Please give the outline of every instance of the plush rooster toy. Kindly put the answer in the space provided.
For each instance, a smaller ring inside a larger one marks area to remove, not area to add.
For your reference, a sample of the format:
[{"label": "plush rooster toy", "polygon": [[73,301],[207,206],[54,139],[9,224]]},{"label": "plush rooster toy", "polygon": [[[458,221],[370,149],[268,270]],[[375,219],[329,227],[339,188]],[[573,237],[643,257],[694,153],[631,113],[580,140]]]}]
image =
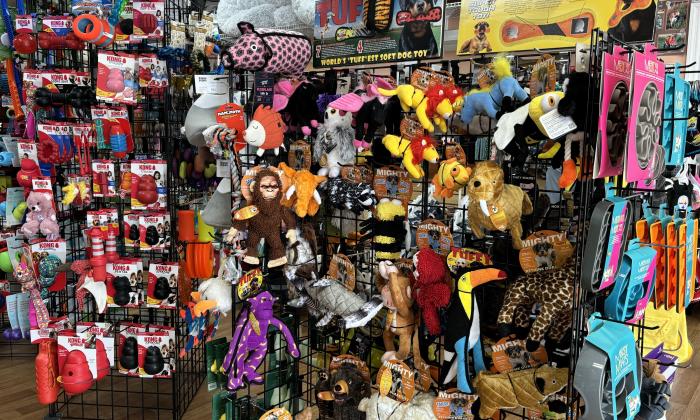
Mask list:
[{"label": "plush rooster toy", "polygon": [[440,318],[438,313],[439,309],[444,308],[449,304],[451,291],[447,281],[447,271],[443,258],[430,248],[426,248],[418,251],[413,257],[414,267],[415,267],[414,276],[416,280],[414,284],[414,298],[416,302],[421,310],[423,321],[428,331],[432,335],[439,335],[441,331]]}]

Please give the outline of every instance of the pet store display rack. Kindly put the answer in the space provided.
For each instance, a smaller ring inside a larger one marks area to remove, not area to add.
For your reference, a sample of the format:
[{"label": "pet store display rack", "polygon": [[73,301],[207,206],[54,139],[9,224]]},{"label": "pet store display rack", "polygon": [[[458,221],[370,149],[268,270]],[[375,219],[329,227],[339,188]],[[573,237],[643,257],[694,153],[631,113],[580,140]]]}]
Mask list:
[{"label": "pet store display rack", "polygon": [[[347,353],[354,354],[367,363],[373,378],[379,367],[371,364],[372,354],[383,353],[381,313],[365,327],[344,331],[335,321],[320,329],[315,326],[317,320],[309,316],[305,309],[297,309],[284,305],[286,295],[278,286],[285,283],[280,270],[266,270],[264,259],[261,266],[267,286],[273,289],[279,301],[275,308],[275,316],[285,321],[293,333],[301,353],[300,359],[287,359],[284,343],[274,333],[270,334],[268,359],[258,371],[265,376],[265,386],[247,386],[229,395],[228,399],[234,406],[234,419],[254,418],[275,407],[284,407],[295,415],[307,406],[316,405],[314,390],[320,369],[327,370],[332,356]],[[543,229],[568,231],[571,242],[576,245],[576,264],[580,267],[586,230],[584,225],[591,215],[593,182],[589,176],[578,182],[572,191],[549,191],[538,187],[538,180],[542,180],[550,161],[534,159],[526,163],[527,170],[521,171],[522,162],[514,162],[500,155],[498,159],[506,173],[506,182],[522,186],[529,194],[534,207],[533,214],[522,218],[525,233]],[[453,231],[454,246],[493,250],[494,263],[516,273],[519,265],[517,252],[512,249],[510,234],[494,232],[482,240],[474,240],[464,226],[454,233],[454,218],[466,215],[467,208],[445,200],[435,201],[430,197],[430,181],[427,176],[418,181],[413,181],[413,197],[408,209],[411,231],[415,232],[417,222],[429,218],[440,220]],[[371,288],[376,269],[375,251],[371,241],[358,241],[343,237],[332,224],[346,223],[359,232],[361,220],[355,216],[333,215],[323,204],[314,223],[321,260],[317,266],[319,277],[326,274],[332,254],[342,253],[349,257],[358,272],[364,272],[365,276],[356,278],[356,287]],[[451,71],[457,83],[467,91],[471,84],[472,74],[459,74],[459,64],[486,63],[488,55],[482,54],[477,57],[450,61],[435,61],[408,65],[394,64],[354,70],[385,76],[390,75],[399,83],[407,83],[413,69],[427,65],[440,65],[442,70]],[[481,287],[476,297],[481,310],[482,333],[496,335],[497,302],[502,302],[508,281],[490,283]],[[490,123],[487,131],[481,135],[443,134],[434,136],[442,156],[447,142],[459,143],[468,156],[479,156],[477,160],[489,160],[492,152],[483,144],[490,144],[495,126]],[[234,90],[249,92],[253,86],[254,74],[230,70],[229,75],[232,96]],[[285,153],[275,158],[267,154],[260,160],[250,159],[252,154],[245,149],[240,156],[243,163],[241,177],[247,168],[264,162],[274,165],[287,160]],[[513,64],[517,74],[527,76],[527,70],[521,63],[541,56],[541,51],[514,53]],[[568,66],[573,49],[546,51],[555,56],[559,65]],[[572,349],[581,346],[584,334],[583,325],[576,324],[571,336]],[[566,392],[567,406],[571,408],[570,418],[579,401],[571,385]],[[574,308],[578,320],[584,319],[586,313],[581,294],[577,293]],[[439,364],[441,340],[433,340],[431,350],[439,359],[422,355],[424,360]],[[587,134],[580,150],[591,149],[591,128],[587,126]],[[546,193],[559,196],[558,204],[537,198]],[[245,305],[234,292],[234,315]],[[508,411],[509,416],[527,418],[526,409]],[[357,80],[352,70],[337,69],[338,75],[351,73],[351,79]],[[569,364],[575,365],[578,352],[571,350]],[[577,268],[577,278],[571,280],[579,285],[580,268]],[[423,169],[428,174],[429,165],[423,161]],[[569,383],[573,385],[573,369],[569,375]],[[589,118],[596,114],[591,107]],[[379,134],[374,141],[382,141]],[[490,304],[484,306],[487,296]],[[299,136],[287,140],[296,141]]]},{"label": "pet store display rack", "polygon": [[[181,418],[198,390],[205,377],[204,346],[197,346],[184,357],[176,357],[175,370],[171,378],[156,379],[125,376],[112,369],[108,376],[99,381],[83,394],[69,397],[62,390],[57,401],[48,407],[48,418],[123,419],[128,418],[151,419],[172,419]],[[138,105],[128,108],[135,142],[135,151],[124,159],[157,158],[166,160],[168,169],[168,210],[172,227],[177,226],[177,212],[190,206],[193,200],[201,200],[206,192],[189,185],[177,176],[176,164],[172,159],[176,151],[190,146],[180,131],[191,102],[184,91],[173,90],[173,79],[188,77],[174,73],[188,71],[184,61],[168,61],[175,62],[169,69],[170,88],[157,91],[142,89]],[[83,310],[78,310],[75,298],[76,275],[69,270],[67,290],[50,297],[48,307],[51,316],[66,316],[73,322],[111,322],[114,334],[121,322],[136,322],[174,327],[176,334],[176,356],[184,347],[188,335],[187,326],[177,309],[133,308],[109,308],[102,314],[97,313],[93,299],[88,295]],[[103,208],[117,208],[120,221],[125,211],[129,209],[129,200],[114,198],[94,198],[89,206],[59,208],[58,215],[61,233],[67,244],[68,262],[86,258],[83,235],[87,211]],[[90,43],[84,51],[63,49],[47,51],[40,49],[28,59],[29,68],[40,64],[46,68],[64,68],[89,72],[92,76],[92,86],[96,86],[97,49]],[[165,46],[169,35],[169,21],[173,19],[187,24],[190,9],[187,0],[165,0],[166,25],[163,42],[153,41],[127,46],[113,46],[107,50],[130,53],[155,53]],[[172,234],[169,248],[159,251],[144,251],[126,248],[123,241],[123,223],[119,222],[120,234],[118,240],[118,251],[121,256],[140,257],[146,263],[159,260],[176,262],[179,258],[178,247]],[[61,186],[67,175],[79,173],[78,164],[72,163],[57,165],[57,179],[54,185],[54,195],[59,201],[62,196]],[[71,4],[68,0],[52,1],[51,14],[70,13]],[[29,1],[26,10],[46,13],[45,8],[36,2]],[[110,158],[109,153],[92,149],[92,158]],[[23,356],[14,343],[10,355]],[[26,345],[34,350],[25,355],[36,354],[35,345]],[[193,288],[198,284],[198,279],[193,279]],[[120,181],[117,170],[116,183]]]}]

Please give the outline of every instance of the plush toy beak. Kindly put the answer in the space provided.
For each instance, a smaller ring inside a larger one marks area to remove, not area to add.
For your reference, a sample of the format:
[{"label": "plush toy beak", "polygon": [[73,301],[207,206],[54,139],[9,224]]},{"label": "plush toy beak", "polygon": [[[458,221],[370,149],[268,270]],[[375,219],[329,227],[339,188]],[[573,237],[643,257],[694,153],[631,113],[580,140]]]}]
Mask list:
[{"label": "plush toy beak", "polygon": [[507,274],[503,271],[498,269],[492,268],[485,268],[470,272],[470,282],[473,288],[485,283],[496,280],[503,280],[507,278]]}]

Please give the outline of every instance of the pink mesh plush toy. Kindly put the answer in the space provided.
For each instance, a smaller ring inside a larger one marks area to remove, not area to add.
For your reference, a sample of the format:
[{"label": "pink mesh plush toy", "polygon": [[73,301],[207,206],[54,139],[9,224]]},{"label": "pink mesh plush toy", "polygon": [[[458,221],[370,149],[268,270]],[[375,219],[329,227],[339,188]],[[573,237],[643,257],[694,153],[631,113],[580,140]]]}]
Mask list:
[{"label": "pink mesh plush toy", "polygon": [[39,232],[51,241],[59,238],[59,227],[50,194],[32,191],[29,195],[26,201],[29,212],[27,215],[26,220],[20,231],[28,237],[32,237],[38,234]]}]

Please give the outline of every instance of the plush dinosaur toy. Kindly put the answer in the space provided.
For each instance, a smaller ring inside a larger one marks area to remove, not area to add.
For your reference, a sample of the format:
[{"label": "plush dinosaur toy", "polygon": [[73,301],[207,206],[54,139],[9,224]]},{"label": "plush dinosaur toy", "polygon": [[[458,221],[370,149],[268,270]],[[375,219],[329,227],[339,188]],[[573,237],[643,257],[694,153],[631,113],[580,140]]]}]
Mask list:
[{"label": "plush dinosaur toy", "polygon": [[422,126],[431,133],[435,131],[435,124],[439,127],[442,132],[447,132],[447,127],[446,120],[452,116],[456,109],[461,109],[463,103],[462,90],[454,85],[444,85],[436,83],[430,86],[424,91],[421,90],[411,85],[400,85],[395,89],[390,90],[379,88],[376,90],[381,94],[388,97],[393,96],[398,96],[404,113],[414,108],[417,117]]}]

